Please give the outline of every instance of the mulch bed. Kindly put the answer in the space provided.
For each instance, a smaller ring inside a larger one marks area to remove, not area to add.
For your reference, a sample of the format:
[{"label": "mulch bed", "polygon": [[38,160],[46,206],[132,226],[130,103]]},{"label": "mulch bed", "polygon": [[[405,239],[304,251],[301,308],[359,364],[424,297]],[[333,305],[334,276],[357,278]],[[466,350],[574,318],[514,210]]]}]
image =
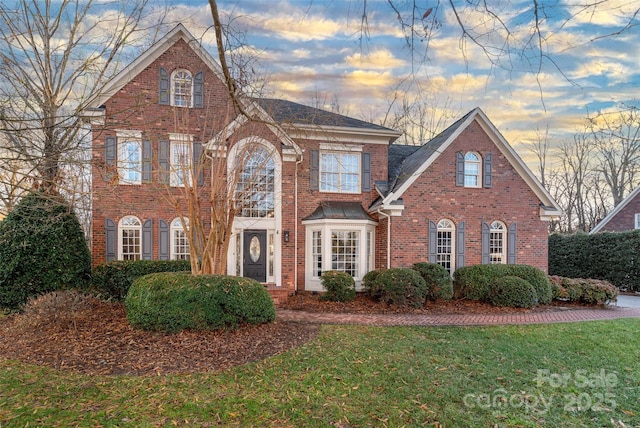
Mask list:
[{"label": "mulch bed", "polygon": [[[263,359],[299,346],[316,337],[320,327],[314,324],[278,322],[256,326],[243,326],[235,330],[223,331],[185,331],[175,334],[149,332],[133,328],[128,322],[123,304],[90,299],[82,305],[70,308],[50,307],[45,304],[33,311],[0,318],[0,358],[14,359],[33,364],[88,374],[115,375],[137,375],[210,372]],[[579,305],[563,304],[542,305],[533,309],[499,308],[483,303],[463,300],[428,302],[423,309],[411,309],[385,306],[359,295],[354,302],[345,303],[320,301],[319,296],[310,293],[302,293],[290,297],[280,308],[313,312],[452,314],[481,314],[553,311],[585,308]]]}]

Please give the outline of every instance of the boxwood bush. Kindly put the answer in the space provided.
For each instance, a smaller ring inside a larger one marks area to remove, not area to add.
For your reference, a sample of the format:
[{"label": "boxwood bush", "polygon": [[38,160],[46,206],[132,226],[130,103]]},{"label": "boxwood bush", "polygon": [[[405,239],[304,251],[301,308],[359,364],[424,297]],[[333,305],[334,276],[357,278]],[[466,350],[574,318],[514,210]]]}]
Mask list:
[{"label": "boxwood bush", "polygon": [[124,301],[129,322],[133,325],[148,330],[155,330],[167,332],[175,332],[185,329],[212,329],[235,328],[243,324],[260,324],[274,321],[276,316],[275,305],[268,292],[261,284],[252,279],[219,275],[192,275],[188,273],[171,272],[150,274],[139,278],[134,281]]},{"label": "boxwood bush", "polygon": [[341,302],[346,302],[353,301],[356,295],[355,282],[352,276],[345,272],[339,271],[324,271],[321,276],[321,283],[326,292],[321,298],[323,300]]},{"label": "boxwood bush", "polygon": [[382,271],[378,274],[374,282],[372,289],[372,295],[377,296],[378,300],[384,303],[402,306],[422,307],[425,303],[427,294],[427,286],[425,281],[415,270],[406,268],[393,268]]},{"label": "boxwood bush", "polygon": [[375,295],[374,294],[374,283],[379,274],[385,270],[373,270],[365,274],[362,280],[362,284],[364,293],[374,298],[380,297]]},{"label": "boxwood bush", "polygon": [[494,306],[509,307],[515,307],[530,308],[535,306],[538,301],[538,297],[532,284],[526,280],[516,276],[505,276],[494,279],[492,284],[490,296],[490,301]]},{"label": "boxwood bush", "polygon": [[422,262],[413,264],[413,269],[419,273],[425,281],[428,289],[427,298],[431,300],[442,299],[449,300],[453,298],[453,285],[451,277],[446,269],[442,266],[435,263]]},{"label": "boxwood bush", "polygon": [[130,260],[126,261],[114,261],[101,264],[95,267],[92,272],[92,278],[91,283],[94,290],[101,297],[107,299],[112,299],[120,301],[124,299],[131,285],[137,278],[151,273],[168,272],[175,272],[190,271],[191,267],[190,262],[185,260],[160,261],[160,260]]},{"label": "boxwood bush", "polygon": [[42,191],[35,191],[23,197],[14,208],[0,224],[0,308],[18,310],[32,297],[58,290],[87,287],[90,278],[91,260],[90,253],[80,223],[72,208],[63,197],[57,194],[48,194]]},{"label": "boxwood bush", "polygon": [[552,298],[552,290],[547,275],[541,270],[532,266],[524,265],[512,265],[494,264],[492,265],[478,265],[459,268],[454,274],[454,293],[457,298],[463,298],[473,300],[490,301],[492,285],[497,278],[508,276],[516,276],[529,282],[534,288],[538,297],[538,302],[542,304],[546,304],[550,302]]}]

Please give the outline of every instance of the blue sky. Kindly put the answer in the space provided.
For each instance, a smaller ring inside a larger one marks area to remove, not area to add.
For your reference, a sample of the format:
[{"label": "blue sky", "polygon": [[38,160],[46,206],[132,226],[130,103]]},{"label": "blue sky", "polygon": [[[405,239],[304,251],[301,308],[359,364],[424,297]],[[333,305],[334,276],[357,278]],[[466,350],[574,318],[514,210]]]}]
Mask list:
[{"label": "blue sky", "polygon": [[[233,18],[233,27],[244,35],[246,44],[242,51],[259,59],[254,69],[265,78],[267,95],[309,104],[319,101],[328,108],[336,101],[343,112],[358,118],[382,120],[396,89],[400,87],[430,102],[436,110],[459,116],[479,105],[514,146],[534,139],[536,129],[548,128],[553,139],[561,139],[582,128],[584,118],[600,109],[614,109],[620,103],[636,103],[640,96],[640,16],[630,23],[633,27],[615,37],[599,38],[623,28],[640,5],[639,0],[608,0],[593,8],[581,8],[575,5],[589,0],[540,0],[540,27],[544,33],[543,46],[545,55],[540,62],[536,40],[521,50],[533,24],[532,0],[518,1],[493,0],[488,2],[500,12],[500,19],[512,29],[509,40],[513,55],[498,55],[504,42],[501,29],[482,12],[462,6],[467,2],[458,1],[460,18],[489,49],[493,62],[467,38],[463,39],[453,11],[448,3],[431,0],[416,1],[418,19],[427,9],[433,8],[428,18],[416,21],[420,30],[413,53],[408,47],[396,14],[385,0],[367,0],[368,37],[360,37],[364,0],[339,1],[321,0],[231,0],[218,2],[221,15]],[[211,23],[207,0],[173,2],[170,19],[183,22],[194,35],[208,44],[213,42],[213,30],[205,30]],[[409,16],[405,0],[395,0],[405,18]],[[215,54],[212,43],[208,49]]]}]

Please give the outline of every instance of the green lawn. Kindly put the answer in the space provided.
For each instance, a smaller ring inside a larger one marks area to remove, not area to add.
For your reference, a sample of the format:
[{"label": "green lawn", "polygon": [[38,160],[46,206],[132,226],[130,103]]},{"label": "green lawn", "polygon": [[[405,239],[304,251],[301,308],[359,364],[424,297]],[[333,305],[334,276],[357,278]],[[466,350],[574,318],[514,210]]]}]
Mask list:
[{"label": "green lawn", "polygon": [[0,427],[48,426],[220,426],[425,426],[466,427],[506,426],[591,427],[640,425],[640,319],[567,324],[526,326],[427,328],[381,328],[357,326],[324,326],[320,336],[303,347],[264,361],[212,374],[133,377],[88,376],[46,369],[11,361],[0,361]]}]

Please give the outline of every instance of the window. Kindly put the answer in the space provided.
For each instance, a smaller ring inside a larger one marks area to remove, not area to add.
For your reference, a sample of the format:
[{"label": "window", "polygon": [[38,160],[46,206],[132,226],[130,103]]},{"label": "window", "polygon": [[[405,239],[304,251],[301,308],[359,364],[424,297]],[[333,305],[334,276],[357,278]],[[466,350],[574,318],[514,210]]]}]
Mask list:
[{"label": "window", "polygon": [[121,219],[119,223],[119,247],[120,249],[119,260],[141,260],[141,243],[142,225],[140,220],[133,216],[128,216]]},{"label": "window", "polygon": [[635,216],[635,229],[640,229],[640,213],[636,213]]},{"label": "window", "polygon": [[489,264],[506,264],[506,228],[503,223],[496,221],[490,224],[489,247]]},{"label": "window", "polygon": [[332,231],[331,236],[332,241],[331,248],[331,270],[342,271],[348,273],[354,278],[359,277],[359,233],[356,231]]},{"label": "window", "polygon": [[315,278],[320,278],[322,273],[322,231],[313,231],[312,238],[312,276]]},{"label": "window", "polygon": [[467,152],[464,158],[464,187],[481,187],[481,159],[480,155],[474,152]]},{"label": "window", "polygon": [[320,190],[326,192],[353,193],[360,193],[360,154],[352,153],[345,153],[327,152],[321,153],[320,166]]},{"label": "window", "polygon": [[184,187],[186,182],[186,184],[190,185],[192,176],[191,172],[192,166],[192,138],[190,135],[182,134],[170,134],[170,185],[174,187]]},{"label": "window", "polygon": [[119,182],[122,184],[141,184],[142,160],[142,150],[141,133],[138,135],[129,133],[118,137],[118,168]]},{"label": "window", "polygon": [[171,260],[190,260],[190,252],[188,240],[186,233],[188,229],[188,219],[185,219],[186,228],[184,227],[180,218],[175,218],[171,224]]},{"label": "window", "polygon": [[274,213],[274,190],[275,168],[274,160],[270,154],[265,148],[257,147],[248,153],[244,169],[240,175],[236,188],[236,199],[238,206],[239,216],[244,217],[262,218],[265,217],[273,217]]},{"label": "window", "polygon": [[193,91],[192,76],[189,71],[182,69],[178,69],[173,72],[171,76],[171,105],[179,107],[192,107]]},{"label": "window", "polygon": [[455,270],[454,253],[454,247],[455,225],[450,220],[444,219],[438,222],[437,227],[436,261],[439,264],[445,268],[450,274]]}]

